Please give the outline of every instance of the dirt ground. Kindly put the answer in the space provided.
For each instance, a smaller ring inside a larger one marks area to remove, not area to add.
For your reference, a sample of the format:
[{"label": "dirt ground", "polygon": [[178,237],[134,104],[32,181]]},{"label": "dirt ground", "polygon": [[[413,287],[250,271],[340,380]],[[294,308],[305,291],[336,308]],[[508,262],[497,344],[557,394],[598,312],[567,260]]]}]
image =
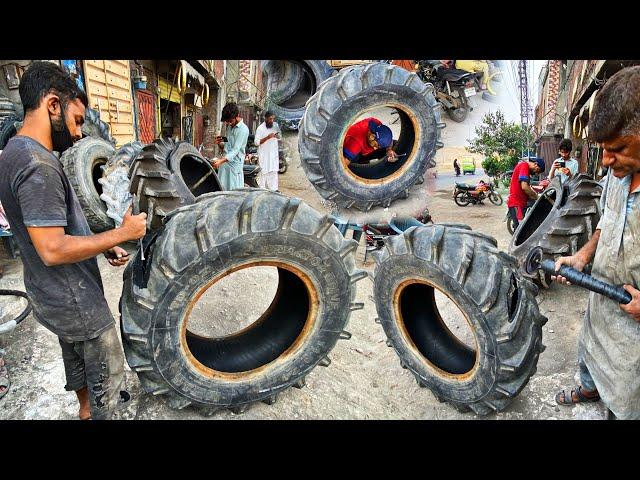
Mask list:
[{"label": "dirt ground", "polygon": [[[223,409],[208,419],[604,419],[604,407],[600,404],[579,405],[572,408],[558,407],[552,398],[557,389],[575,386],[577,338],[587,301],[587,293],[574,287],[556,286],[538,296],[541,312],[550,319],[544,328],[543,340],[547,348],[540,357],[537,372],[506,411],[484,417],[460,413],[447,405],[439,403],[427,389],[419,388],[409,371],[403,370],[393,350],[387,347],[383,330],[374,320],[376,316],[371,280],[365,279],[357,283],[357,301],[365,303],[365,308],[352,313],[347,329],[353,334],[352,339],[339,341],[328,357],[333,361],[329,367],[316,367],[307,378],[307,386],[302,389],[287,389],[275,405],[256,404],[240,416]],[[13,384],[10,391],[0,402],[0,419],[75,419],[77,415],[75,395],[64,391],[64,372],[57,338],[30,316],[11,333],[0,337],[0,347],[5,349],[7,362]],[[202,298],[193,321],[194,331],[220,335],[230,330],[215,330],[216,320],[224,320],[226,329],[233,323],[236,330],[247,324],[248,318],[257,316],[273,297],[277,275],[273,268],[263,267],[239,272],[228,282],[219,284]],[[440,189],[428,198],[427,205],[436,221],[466,223],[474,229],[495,237],[501,249],[507,249],[509,236],[503,221],[505,207],[490,205],[457,207],[451,197],[452,178],[439,178]],[[170,409],[163,398],[152,397],[141,390],[136,374],[126,367],[127,386],[133,395],[132,404],[117,415],[123,419],[203,419],[201,415],[191,408],[177,411]],[[301,188],[303,172],[295,160],[281,180],[281,191],[300,197],[319,210],[328,211],[313,189]],[[106,296],[115,318],[119,320],[117,305],[122,287],[122,270],[109,266],[104,258],[99,258]],[[5,272],[0,282],[0,288],[23,289],[21,260],[9,260],[2,256]],[[364,265],[364,238],[356,254],[361,267],[372,271],[373,263],[369,257]],[[17,307],[4,298],[2,316],[9,316]],[[451,319],[461,330],[465,328],[456,315]],[[442,310],[453,313],[452,307],[443,305]]]}]

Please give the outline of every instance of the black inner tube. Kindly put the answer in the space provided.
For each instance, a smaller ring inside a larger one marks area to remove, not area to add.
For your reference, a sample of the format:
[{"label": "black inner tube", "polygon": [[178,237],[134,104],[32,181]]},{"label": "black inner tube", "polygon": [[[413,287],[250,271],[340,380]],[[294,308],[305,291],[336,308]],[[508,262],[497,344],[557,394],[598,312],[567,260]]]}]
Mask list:
[{"label": "black inner tube", "polygon": [[18,324],[27,317],[32,310],[32,306],[30,301],[26,293],[21,291],[4,289],[0,289],[0,295],[5,296],[17,296],[25,298],[27,302],[27,305],[23,311],[15,319],[16,324]]},{"label": "black inner tube", "polygon": [[232,373],[247,372],[266,365],[281,356],[298,338],[307,322],[310,308],[309,292],[303,281],[291,271],[278,267],[279,282],[277,291],[271,305],[259,319],[247,328],[227,336],[216,338],[208,338],[196,335],[187,330],[186,340],[189,351],[202,365],[219,372]]},{"label": "black inner tube", "polygon": [[406,154],[401,157],[395,162],[391,163],[385,160],[373,160],[368,164],[359,164],[354,162],[350,163],[348,167],[351,172],[361,178],[375,180],[384,178],[389,176],[400,170],[405,163],[409,160],[413,152],[415,139],[415,132],[413,124],[408,114],[398,108],[396,110],[400,119],[400,134],[397,140],[397,143],[394,149],[397,154]]},{"label": "black inner tube", "polygon": [[[552,210],[556,199],[556,193],[555,189],[549,189],[542,194],[546,198],[542,198],[536,203],[523,221],[524,225],[522,225],[513,245],[518,246],[525,242],[537,230],[547,217]],[[548,198],[551,202],[545,199]]]},{"label": "black inner tube", "polygon": [[203,194],[223,190],[217,181],[217,177],[212,174],[207,177],[203,182],[194,189],[191,188],[198,183],[205,175],[212,171],[212,167],[196,157],[185,155],[180,161],[180,173],[183,179],[196,198]]},{"label": "black inner tube", "polygon": [[409,336],[422,355],[433,365],[449,374],[460,375],[466,374],[472,370],[476,361],[476,352],[463,343],[451,332],[442,319],[436,305],[434,288],[428,285],[415,283],[405,287],[402,291],[400,297],[400,310],[405,327]]}]

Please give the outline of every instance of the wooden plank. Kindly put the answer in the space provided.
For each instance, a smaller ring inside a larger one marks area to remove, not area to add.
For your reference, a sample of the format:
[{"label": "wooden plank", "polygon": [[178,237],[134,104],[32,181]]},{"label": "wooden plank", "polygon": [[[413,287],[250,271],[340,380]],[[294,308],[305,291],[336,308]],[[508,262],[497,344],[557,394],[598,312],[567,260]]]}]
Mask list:
[{"label": "wooden plank", "polygon": [[116,142],[116,147],[119,148],[123,145],[130,142],[135,140],[135,136],[131,134],[127,134],[125,135],[111,135],[115,138]]},{"label": "wooden plank", "polygon": [[84,61],[85,65],[90,65],[98,68],[101,70],[103,69],[104,61],[102,60],[86,60]]},{"label": "wooden plank", "polygon": [[111,126],[111,130],[114,135],[122,135],[133,134],[133,126],[131,125],[117,124],[112,124]]},{"label": "wooden plank", "polygon": [[117,88],[124,90],[129,90],[130,86],[129,79],[114,75],[110,74],[107,74],[106,81],[108,85]]},{"label": "wooden plank", "polygon": [[110,110],[109,113],[111,117],[111,123],[114,124],[114,123],[129,124],[133,125],[133,115],[130,113],[123,113],[121,110],[119,113],[114,110]]},{"label": "wooden plank", "polygon": [[128,60],[125,65],[117,61],[106,60],[104,63],[105,68],[107,72],[115,74],[121,77],[129,78],[129,71]]},{"label": "wooden plank", "polygon": [[106,78],[103,70],[96,68],[97,67],[88,66],[85,70],[85,79],[91,82],[96,82],[100,84],[104,84],[106,82]]}]

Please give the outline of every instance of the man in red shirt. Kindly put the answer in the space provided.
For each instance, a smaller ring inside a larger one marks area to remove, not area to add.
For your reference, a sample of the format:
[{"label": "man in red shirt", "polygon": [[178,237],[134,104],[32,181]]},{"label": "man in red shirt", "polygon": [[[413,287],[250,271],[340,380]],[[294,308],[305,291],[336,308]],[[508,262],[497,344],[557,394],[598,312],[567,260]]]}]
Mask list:
[{"label": "man in red shirt", "polygon": [[393,135],[391,129],[373,116],[359,121],[350,126],[345,137],[343,148],[344,156],[352,162],[361,163],[368,163],[373,159],[379,159],[386,156],[389,162],[393,163],[397,160],[397,156],[393,149]]},{"label": "man in red shirt", "polygon": [[514,169],[511,179],[509,195],[507,205],[509,208],[509,213],[514,222],[514,228],[518,226],[520,221],[523,219],[530,202],[534,202],[538,197],[537,193],[530,187],[530,176],[541,173],[545,170],[545,163],[543,159],[536,157],[527,157],[518,163]]}]

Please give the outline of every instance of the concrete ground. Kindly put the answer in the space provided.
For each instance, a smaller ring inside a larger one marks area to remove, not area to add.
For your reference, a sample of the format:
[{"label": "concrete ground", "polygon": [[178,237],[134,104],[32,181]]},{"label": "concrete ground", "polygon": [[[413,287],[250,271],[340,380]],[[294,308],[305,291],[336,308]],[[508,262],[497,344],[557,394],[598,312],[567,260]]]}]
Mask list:
[{"label": "concrete ground", "polygon": [[[217,419],[572,419],[604,419],[604,407],[600,404],[584,404],[570,408],[557,406],[552,398],[557,390],[575,385],[577,338],[588,295],[575,287],[556,286],[538,296],[541,312],[550,319],[544,328],[543,341],[547,348],[540,358],[536,374],[506,411],[484,417],[461,413],[438,401],[427,389],[419,388],[409,371],[403,370],[393,350],[387,347],[383,330],[374,320],[376,313],[372,295],[372,281],[365,279],[357,283],[357,301],[365,303],[365,309],[352,312],[347,329],[353,334],[352,339],[339,341],[328,357],[333,361],[329,367],[316,367],[307,378],[307,386],[302,389],[291,388],[281,394],[276,405],[255,404],[241,416],[224,410],[206,418]],[[11,390],[0,402],[0,419],[75,419],[77,415],[75,395],[64,391],[64,372],[57,338],[29,316],[16,330],[0,339],[13,383]],[[275,271],[267,266],[239,272],[233,281],[217,285],[203,297],[194,315],[193,329],[201,333],[218,334],[230,333],[230,323],[236,329],[246,325],[248,317],[258,315],[274,295]],[[436,221],[468,223],[473,229],[495,236],[501,249],[507,249],[509,237],[503,218],[505,206],[486,205],[457,207],[451,197],[452,178],[440,177],[444,185],[428,198],[427,205]],[[190,407],[179,411],[170,409],[162,397],[152,397],[141,390],[136,374],[126,367],[127,384],[134,397],[130,406],[118,414],[122,419],[200,419],[204,417]],[[99,258],[106,296],[115,318],[119,320],[117,305],[122,286],[122,269],[110,267],[104,258]],[[5,274],[0,281],[0,288],[23,289],[21,260],[7,260],[4,255]],[[301,192],[288,186],[300,184],[299,169],[295,164],[281,179],[282,191],[303,197],[316,207],[312,191]],[[363,264],[364,246],[362,242],[356,254],[361,267],[372,271],[373,263],[370,258]],[[11,301],[3,298],[3,317],[11,315]],[[449,319],[463,331],[465,325],[454,315]],[[225,330],[220,330],[216,320],[225,321]],[[443,305],[442,310],[453,314],[451,307]],[[209,317],[209,324],[204,320],[203,313]]]}]

